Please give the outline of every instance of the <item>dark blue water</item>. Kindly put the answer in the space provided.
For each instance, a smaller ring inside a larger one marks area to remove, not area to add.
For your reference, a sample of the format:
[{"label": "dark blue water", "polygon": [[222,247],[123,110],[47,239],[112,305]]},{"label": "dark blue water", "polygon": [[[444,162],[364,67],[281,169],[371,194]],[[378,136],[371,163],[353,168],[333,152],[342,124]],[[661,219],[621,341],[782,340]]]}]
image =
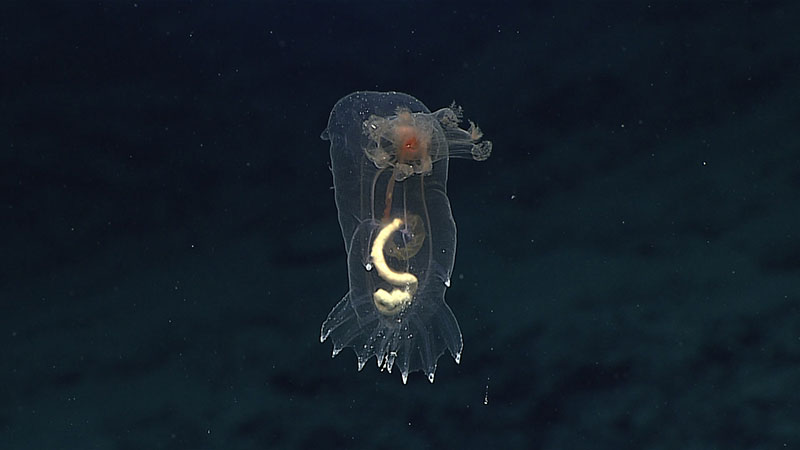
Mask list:
[{"label": "dark blue water", "polygon": [[[0,449],[271,449],[275,448],[778,449],[800,447],[800,39],[797,2],[626,2],[523,4],[283,3],[66,2],[39,5],[6,1],[0,11]],[[381,373],[373,357],[360,373],[351,348],[331,360],[331,342],[319,343],[320,324],[348,289],[347,267],[329,168],[329,143],[319,139],[335,101],[356,89],[411,93],[434,111],[456,100],[495,145],[486,162],[450,161],[448,192],[458,229],[458,250],[447,301],[460,325],[465,347],[458,366],[448,354],[439,360],[434,384],[415,371],[404,386],[397,371]]]}]

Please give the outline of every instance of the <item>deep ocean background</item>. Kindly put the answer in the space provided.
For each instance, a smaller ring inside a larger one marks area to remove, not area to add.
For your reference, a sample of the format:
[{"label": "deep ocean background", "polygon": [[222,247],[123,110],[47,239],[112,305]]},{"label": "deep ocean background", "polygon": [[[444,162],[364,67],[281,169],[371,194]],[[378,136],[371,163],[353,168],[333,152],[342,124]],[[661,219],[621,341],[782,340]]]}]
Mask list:
[{"label": "deep ocean background", "polygon": [[[520,448],[531,449],[800,449],[800,36],[799,2],[395,2],[84,2],[34,3],[11,1],[0,9],[0,449],[26,449]],[[460,366],[444,355],[432,385],[417,371],[404,387],[398,373],[380,373],[372,360],[361,373],[349,348],[332,360],[330,342],[319,343],[320,323],[347,290],[345,256],[333,199],[327,142],[318,139],[336,100],[355,90],[403,91],[437,109],[456,100],[494,143],[494,155],[484,163],[456,160],[451,163],[449,193],[460,236],[454,278],[446,297],[461,325],[465,346]]]}]

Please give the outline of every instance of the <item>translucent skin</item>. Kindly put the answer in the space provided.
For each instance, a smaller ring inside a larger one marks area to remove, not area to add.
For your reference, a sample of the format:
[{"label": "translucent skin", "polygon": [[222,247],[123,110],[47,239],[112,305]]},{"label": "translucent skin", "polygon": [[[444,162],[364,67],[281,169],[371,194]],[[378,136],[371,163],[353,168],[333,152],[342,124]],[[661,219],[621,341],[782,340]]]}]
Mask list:
[{"label": "translucent skin", "polygon": [[336,202],[348,260],[350,290],[331,312],[322,326],[321,340],[332,339],[334,356],[349,345],[357,354],[359,371],[374,354],[379,368],[391,371],[396,363],[405,382],[410,371],[422,370],[432,383],[438,359],[447,350],[458,363],[463,345],[458,323],[443,298],[453,269],[456,243],[456,230],[446,192],[448,157],[469,155],[475,159],[486,158],[491,150],[491,143],[479,142],[480,130],[473,125],[469,131],[458,128],[460,109],[445,108],[433,113],[414,97],[399,93],[356,92],[341,99],[334,107],[322,138],[329,140]]}]

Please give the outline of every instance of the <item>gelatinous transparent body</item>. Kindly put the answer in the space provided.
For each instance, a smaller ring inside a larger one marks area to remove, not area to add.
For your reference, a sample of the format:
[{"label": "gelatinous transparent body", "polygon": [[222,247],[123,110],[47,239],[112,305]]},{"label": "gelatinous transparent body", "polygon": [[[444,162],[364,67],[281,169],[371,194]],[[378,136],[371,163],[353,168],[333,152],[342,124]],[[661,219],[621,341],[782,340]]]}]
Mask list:
[{"label": "gelatinous transparent body", "polygon": [[391,371],[396,364],[405,383],[409,372],[422,370],[432,383],[438,359],[447,350],[459,362],[463,345],[458,323],[443,298],[453,269],[456,245],[456,229],[446,191],[449,158],[462,156],[484,161],[491,152],[491,142],[481,141],[481,132],[473,122],[468,129],[460,129],[461,110],[454,105],[432,113],[418,99],[403,93],[355,92],[338,101],[331,112],[328,124],[321,137],[329,141],[337,209],[348,259],[349,291],[330,313],[322,326],[321,341],[332,338],[334,356],[347,346],[352,347],[357,355],[359,371],[374,354],[379,368]]}]

